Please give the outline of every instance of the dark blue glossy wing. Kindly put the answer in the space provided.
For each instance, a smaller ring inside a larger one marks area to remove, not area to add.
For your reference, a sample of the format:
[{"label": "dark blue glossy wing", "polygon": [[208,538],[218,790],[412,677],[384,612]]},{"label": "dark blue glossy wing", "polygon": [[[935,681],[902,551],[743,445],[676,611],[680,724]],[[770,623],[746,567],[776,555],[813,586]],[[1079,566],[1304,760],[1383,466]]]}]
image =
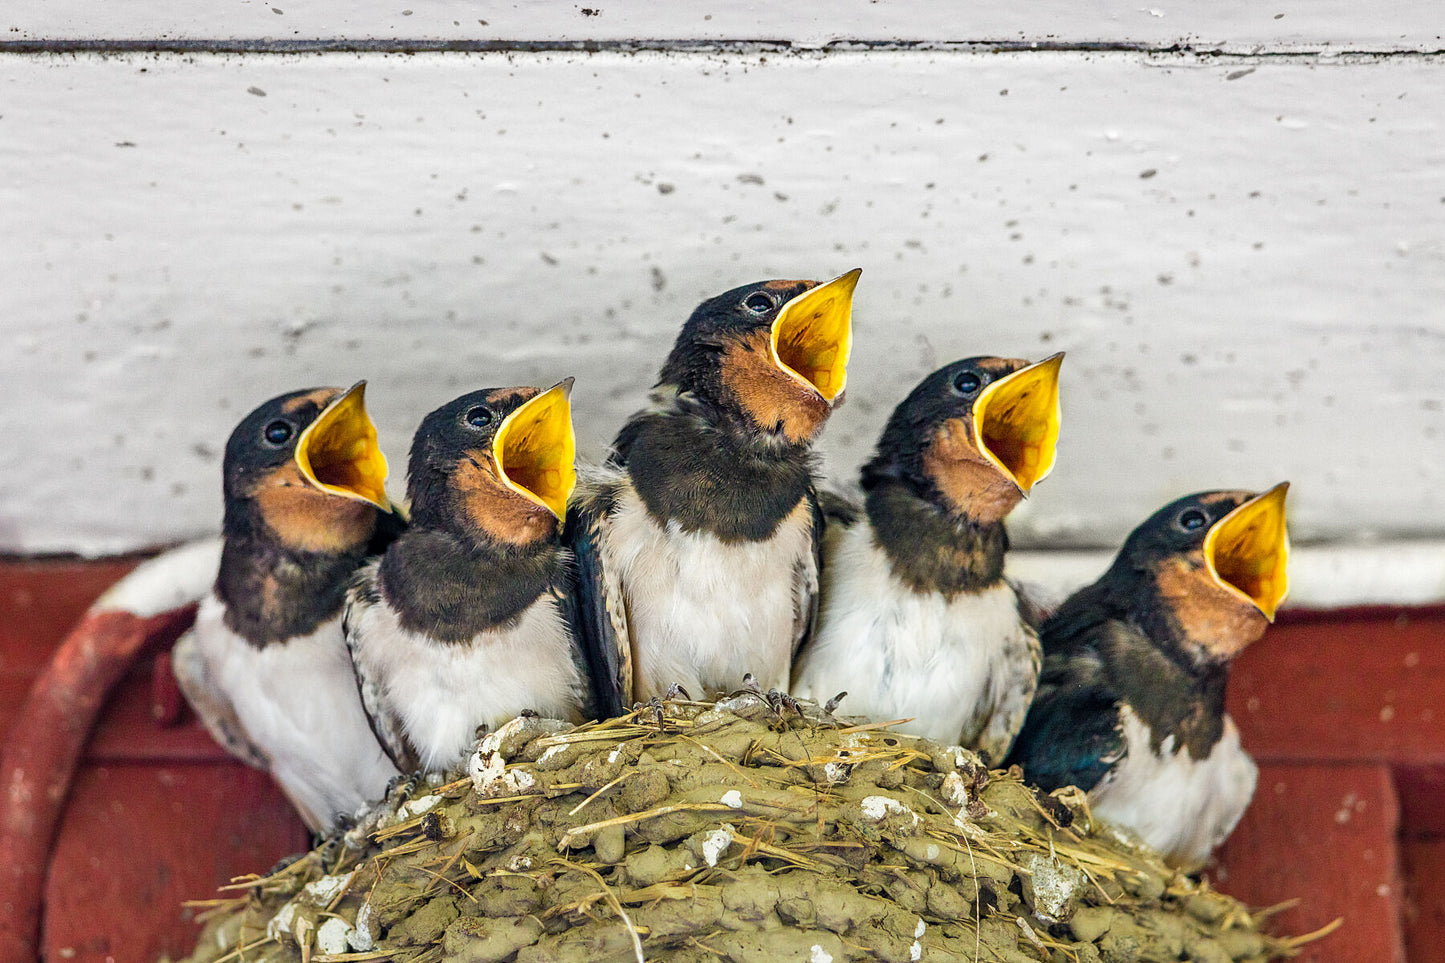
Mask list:
[{"label": "dark blue glossy wing", "polygon": [[1021,765],[1027,780],[1048,791],[1070,785],[1090,791],[1123,756],[1126,747],[1121,730],[1117,695],[1100,677],[1078,664],[1081,660],[1070,660],[1062,665],[1046,665],[1042,682],[1006,763]]},{"label": "dark blue glossy wing", "polygon": [[571,552],[569,575],[564,598],[569,622],[591,685],[591,703],[587,713],[601,720],[623,715],[632,702],[632,661],[625,600],[620,583],[606,565],[606,527],[613,500],[605,490],[594,489],[583,494],[569,507],[564,539]]}]

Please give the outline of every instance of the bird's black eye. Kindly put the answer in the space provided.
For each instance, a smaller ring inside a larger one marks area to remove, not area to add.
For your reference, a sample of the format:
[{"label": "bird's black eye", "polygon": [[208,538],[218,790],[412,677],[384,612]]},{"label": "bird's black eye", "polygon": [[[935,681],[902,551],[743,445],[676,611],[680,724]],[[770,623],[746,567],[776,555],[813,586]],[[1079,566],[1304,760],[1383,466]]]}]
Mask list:
[{"label": "bird's black eye", "polygon": [[266,442],[275,446],[281,446],[291,439],[295,428],[286,420],[276,420],[266,425],[263,431],[263,436]]},{"label": "bird's black eye", "polygon": [[983,381],[978,374],[970,371],[964,371],[955,376],[953,383],[955,390],[964,395],[968,395],[978,390]]},{"label": "bird's black eye", "polygon": [[1208,521],[1207,516],[1202,510],[1191,508],[1182,512],[1178,518],[1178,525],[1186,531],[1195,531],[1204,527]]},{"label": "bird's black eye", "polygon": [[492,424],[494,417],[493,413],[487,408],[483,406],[476,406],[467,411],[465,417],[465,421],[470,425],[477,428],[484,428]]},{"label": "bird's black eye", "polygon": [[753,313],[761,315],[767,313],[776,307],[775,302],[771,296],[762,292],[755,292],[747,297],[743,303],[744,307]]}]

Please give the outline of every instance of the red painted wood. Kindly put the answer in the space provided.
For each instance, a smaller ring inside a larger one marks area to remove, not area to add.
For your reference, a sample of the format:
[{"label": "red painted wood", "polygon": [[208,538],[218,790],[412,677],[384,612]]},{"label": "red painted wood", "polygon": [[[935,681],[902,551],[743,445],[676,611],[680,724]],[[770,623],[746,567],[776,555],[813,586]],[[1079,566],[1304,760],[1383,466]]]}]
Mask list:
[{"label": "red painted wood", "polygon": [[0,564],[0,661],[0,665],[11,669],[27,667],[37,672],[44,667],[52,650],[96,598],[107,588],[139,563],[139,556],[89,561],[74,559],[9,559]]},{"label": "red painted wood", "polygon": [[198,927],[183,916],[182,901],[214,897],[216,888],[238,875],[264,871],[284,855],[307,848],[308,835],[284,798],[264,774],[237,764],[164,766],[136,765],[85,767],[78,776],[62,829],[56,840],[48,881],[42,946],[45,960],[78,963],[151,963],[163,953],[175,958],[191,952]]},{"label": "red painted wood", "polygon": [[[6,734],[33,680],[47,665],[56,647],[93,601],[116,580],[133,569],[140,559],[130,557],[95,561],[68,559],[38,560],[10,560],[0,563],[0,735]],[[10,698],[15,691],[21,694],[19,698]]]},{"label": "red painted wood", "polygon": [[1276,626],[1238,659],[1230,680],[1229,709],[1240,727],[1246,747],[1260,760],[1388,762],[1418,766],[1445,766],[1445,611],[1437,610],[1349,613],[1327,621],[1301,618]]},{"label": "red painted wood", "polygon": [[1287,935],[1311,932],[1341,916],[1345,925],[1333,934],[1303,948],[1302,963],[1389,963],[1405,959],[1400,922],[1402,887],[1397,841],[1399,810],[1388,768],[1378,765],[1263,764],[1258,789],[1249,810],[1221,854],[1221,866],[1212,874],[1219,889],[1259,908],[1299,897],[1301,905],[1278,916],[1276,930]]},{"label": "red painted wood", "polygon": [[147,642],[163,638],[171,642],[194,620],[194,605],[145,619],[127,613],[109,612],[87,615],[66,637],[20,709],[0,760],[0,784],[5,790],[0,799],[0,959],[19,961],[33,959],[46,859],[75,769],[97,716],[112,689]]},{"label": "red painted wood", "polygon": [[[1221,888],[1259,906],[1297,895],[1305,905],[1280,919],[1281,931],[1304,932],[1340,914],[1349,917],[1345,929],[1305,952],[1304,960],[1390,962],[1406,943],[1399,917],[1407,918],[1411,960],[1445,958],[1445,694],[1445,609],[1283,613],[1280,624],[1240,659],[1231,684],[1231,707],[1251,751],[1264,763],[1260,794],[1225,852]],[[175,704],[165,668],[143,655],[102,713],[54,850],[56,857],[47,886],[46,955],[56,961],[64,948],[100,963],[188,951],[195,929],[179,919],[181,899],[203,897],[230,874],[263,870],[281,854],[305,845],[304,830],[266,777],[229,762],[185,708]],[[4,729],[64,633],[95,596],[135,562],[125,559],[94,563],[68,561],[0,562],[0,733]],[[1401,852],[1409,883],[1402,901],[1396,862]],[[1386,767],[1392,767],[1399,800],[1396,806]]]},{"label": "red painted wood", "polygon": [[1445,838],[1407,839],[1403,845],[1404,863],[1409,881],[1406,894],[1405,926],[1409,959],[1415,961],[1437,960],[1445,955]]},{"label": "red painted wood", "polygon": [[188,706],[177,706],[177,721],[170,725],[159,725],[155,717],[153,696],[156,684],[157,661],[147,660],[137,665],[117,688],[115,696],[106,707],[87,748],[86,761],[90,763],[109,763],[151,761],[160,762],[229,762],[232,758],[213,741]]},{"label": "red painted wood", "polygon": [[1402,822],[1402,834],[1406,839],[1427,838],[1445,838],[1445,767],[1396,767],[1394,777],[1401,804]]}]

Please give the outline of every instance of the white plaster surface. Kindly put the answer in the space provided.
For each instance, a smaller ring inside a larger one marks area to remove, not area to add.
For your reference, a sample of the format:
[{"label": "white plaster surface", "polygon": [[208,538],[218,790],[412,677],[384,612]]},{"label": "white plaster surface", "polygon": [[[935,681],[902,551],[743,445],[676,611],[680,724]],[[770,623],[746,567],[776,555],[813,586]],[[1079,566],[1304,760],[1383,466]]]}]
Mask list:
[{"label": "white plaster surface", "polygon": [[[1110,546],[1162,502],[1200,487],[1261,487],[1289,478],[1296,542],[1445,535],[1445,66],[1437,56],[1200,58],[1132,53],[837,51],[821,54],[665,52],[258,55],[0,55],[0,431],[0,551],[116,552],[212,532],[219,522],[219,456],[230,427],[254,404],[284,389],[365,378],[400,496],[409,433],[427,410],[472,387],[578,378],[574,401],[584,456],[594,457],[643,396],[680,323],[699,299],[753,278],[833,275],[861,265],[849,398],[822,438],[830,470],[848,480],[895,402],[929,369],[974,352],[1037,358],[1064,348],[1064,431],[1057,470],[1014,517],[1017,545]],[[34,36],[56,33],[76,3],[18,4],[0,15]],[[1366,48],[1385,19],[1358,14],[1337,37]],[[193,5],[147,4],[162,19]]]},{"label": "white plaster surface", "polygon": [[627,41],[665,39],[693,41],[778,40],[806,47],[849,41],[987,42],[996,41],[1054,43],[1120,42],[1250,52],[1262,47],[1277,50],[1441,50],[1445,25],[1437,2],[1424,0],[1270,0],[1056,0],[952,2],[945,0],[830,0],[826,3],[770,0],[599,0],[595,2],[436,0],[151,0],[142,3],[98,3],[94,0],[7,0],[0,14],[0,40],[268,38],[281,41],[316,38],[461,40],[466,41]]}]

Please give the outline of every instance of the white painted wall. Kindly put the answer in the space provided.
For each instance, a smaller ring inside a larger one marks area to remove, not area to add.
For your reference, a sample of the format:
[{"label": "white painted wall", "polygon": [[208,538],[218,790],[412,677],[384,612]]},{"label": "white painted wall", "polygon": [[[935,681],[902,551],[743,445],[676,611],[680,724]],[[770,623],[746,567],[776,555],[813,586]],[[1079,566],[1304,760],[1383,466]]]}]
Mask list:
[{"label": "white painted wall", "polygon": [[[366,377],[399,492],[410,430],[427,410],[472,387],[579,377],[575,398],[585,454],[594,457],[641,398],[683,318],[701,297],[762,276],[828,276],[861,265],[850,398],[823,438],[830,470],[849,479],[894,402],[928,369],[968,353],[1038,356],[1065,348],[1065,428],[1058,467],[1011,526],[1021,545],[1110,545],[1162,501],[1196,488],[1293,482],[1294,530],[1299,541],[1445,536],[1445,62],[1435,4],[1277,3],[1141,7],[1102,3],[981,4],[969,24],[946,24],[931,3],[837,4],[838,18],[799,14],[822,5],[726,4],[675,3],[609,5],[590,18],[576,6],[521,3],[488,7],[490,32],[461,18],[475,3],[359,4],[331,28],[321,3],[99,5],[72,0],[12,0],[0,14],[0,80],[0,429],[0,551],[119,551],[210,531],[219,519],[219,452],[234,421],[263,398],[294,387]],[[943,49],[692,47],[662,42],[636,52],[107,53],[115,39],[224,40],[270,36],[535,40],[924,39]],[[990,51],[943,42],[1003,39],[1224,48],[1230,56],[1104,50]],[[35,53],[57,37],[97,52]]]}]

